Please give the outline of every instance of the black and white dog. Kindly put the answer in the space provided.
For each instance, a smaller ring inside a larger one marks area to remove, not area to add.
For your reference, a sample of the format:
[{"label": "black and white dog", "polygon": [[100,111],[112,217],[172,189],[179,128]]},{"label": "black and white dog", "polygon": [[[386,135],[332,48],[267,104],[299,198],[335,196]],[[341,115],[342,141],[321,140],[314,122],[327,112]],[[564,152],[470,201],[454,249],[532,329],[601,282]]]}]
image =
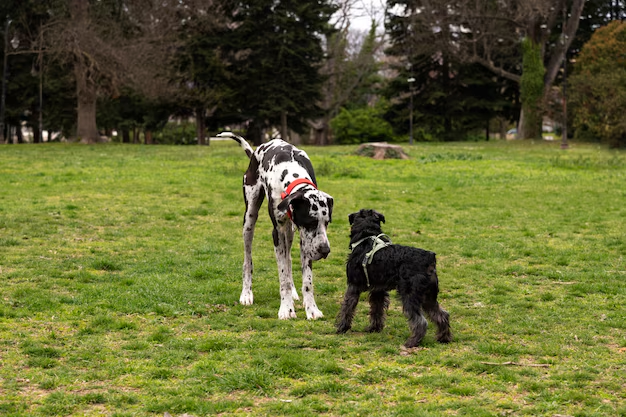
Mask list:
[{"label": "black and white dog", "polygon": [[411,335],[405,343],[405,347],[416,347],[426,334],[427,322],[422,313],[422,309],[438,328],[437,341],[444,343],[450,342],[452,338],[449,322],[449,315],[436,300],[439,292],[435,253],[422,249],[392,244],[388,237],[382,233],[380,224],[385,222],[384,216],[374,210],[361,210],[348,216],[351,225],[350,244],[351,252],[348,257],[346,269],[348,286],[337,320],[337,333],[345,333],[350,329],[359,297],[362,292],[369,291],[370,321],[369,332],[381,332],[385,323],[385,313],[389,306],[389,290],[396,289],[403,306],[403,310],[408,319]]},{"label": "black and white dog", "polygon": [[332,218],[333,198],[326,193],[318,190],[313,167],[305,152],[282,140],[273,140],[260,146],[254,151],[244,138],[229,132],[222,132],[217,136],[231,138],[238,142],[250,159],[249,166],[243,178],[244,199],[246,206],[243,229],[244,250],[243,287],[239,302],[244,305],[253,305],[252,278],[253,267],[252,256],[252,244],[255,226],[264,197],[268,197],[269,215],[273,224],[273,240],[279,275],[281,303],[278,315],[279,319],[288,319],[296,317],[294,301],[299,299],[293,280],[292,273],[291,248],[294,235],[294,225],[299,229],[303,287],[303,303],[306,313],[307,319],[316,319],[324,316],[315,303],[312,279],[312,262],[327,257],[331,251],[326,231]]}]

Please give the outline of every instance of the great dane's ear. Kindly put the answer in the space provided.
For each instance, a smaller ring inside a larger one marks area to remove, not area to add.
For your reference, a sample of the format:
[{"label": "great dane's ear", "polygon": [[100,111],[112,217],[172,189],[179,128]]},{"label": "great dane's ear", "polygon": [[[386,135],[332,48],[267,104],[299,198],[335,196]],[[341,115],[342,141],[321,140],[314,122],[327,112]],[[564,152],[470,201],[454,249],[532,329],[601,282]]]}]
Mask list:
[{"label": "great dane's ear", "polygon": [[329,212],[329,222],[332,222],[332,215],[334,203],[334,198],[327,194],[327,201]]},{"label": "great dane's ear", "polygon": [[378,212],[374,210],[372,210],[373,213],[376,219],[380,222],[385,223],[385,218],[383,214]]},{"label": "great dane's ear", "polygon": [[356,212],[354,213],[349,214],[348,218],[349,220],[349,224],[352,225],[354,221],[355,216],[359,213]]},{"label": "great dane's ear", "polygon": [[291,194],[282,200],[277,207],[279,211],[283,213],[288,211],[287,210],[289,209],[289,205],[296,200],[300,199],[304,196],[305,192],[304,190],[301,190]]}]

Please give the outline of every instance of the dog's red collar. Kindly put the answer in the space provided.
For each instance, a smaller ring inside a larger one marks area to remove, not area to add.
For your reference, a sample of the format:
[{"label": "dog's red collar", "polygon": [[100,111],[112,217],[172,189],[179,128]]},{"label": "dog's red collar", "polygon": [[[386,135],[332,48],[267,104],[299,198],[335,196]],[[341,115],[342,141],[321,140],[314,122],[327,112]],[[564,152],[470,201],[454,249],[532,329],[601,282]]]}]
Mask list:
[{"label": "dog's red collar", "polygon": [[284,199],[291,194],[291,193],[296,186],[307,183],[315,188],[317,188],[315,184],[310,180],[306,178],[299,178],[290,183],[289,185],[284,192],[281,193],[281,199]]},{"label": "dog's red collar", "polygon": [[[286,190],[281,193],[281,199],[284,199],[283,200],[288,196],[289,196],[295,187],[302,184],[308,184],[312,186],[316,189],[317,189],[316,185],[310,180],[306,178],[300,178],[295,180],[290,183]],[[288,217],[292,220],[292,213],[290,208],[288,206],[287,213]]]}]

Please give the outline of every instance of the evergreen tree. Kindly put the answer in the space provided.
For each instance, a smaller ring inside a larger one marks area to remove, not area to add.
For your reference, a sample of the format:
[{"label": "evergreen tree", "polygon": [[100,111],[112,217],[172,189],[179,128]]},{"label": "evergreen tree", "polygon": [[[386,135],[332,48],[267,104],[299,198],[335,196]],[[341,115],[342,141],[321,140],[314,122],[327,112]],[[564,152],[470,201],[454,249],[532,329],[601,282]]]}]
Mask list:
[{"label": "evergreen tree", "polygon": [[222,43],[229,35],[227,26],[214,24],[207,22],[207,16],[199,15],[188,21],[181,27],[180,36],[182,43],[170,61],[171,73],[171,78],[176,87],[175,99],[184,112],[195,116],[196,122],[198,144],[205,144],[207,116],[213,114],[218,106],[222,105],[231,95],[228,85],[229,72],[227,68],[228,58],[222,54]]},{"label": "evergreen tree", "polygon": [[406,8],[403,13],[388,13],[387,29],[391,39],[391,44],[386,53],[397,58],[395,68],[399,75],[389,84],[386,94],[393,105],[386,116],[399,133],[407,134],[409,127],[409,110],[412,94],[413,98],[413,118],[417,140],[430,140],[434,139],[453,140],[463,139],[473,130],[486,128],[490,119],[498,115],[509,114],[511,107],[515,105],[513,98],[517,93],[517,87],[476,63],[466,63],[457,56],[457,43],[444,41],[444,39],[458,39],[463,33],[452,33],[450,26],[443,23],[434,29],[430,21],[415,19],[411,7],[418,7],[415,1],[398,1],[391,4],[397,8],[401,6]]},{"label": "evergreen tree", "polygon": [[231,80],[232,90],[237,92],[230,102],[231,112],[238,112],[244,121],[249,121],[247,136],[257,144],[262,141],[262,131],[274,126],[281,126],[282,134],[286,134],[286,126],[298,132],[303,130],[306,120],[319,114],[318,102],[321,97],[320,92],[323,80],[318,69],[324,58],[322,43],[324,36],[333,31],[328,22],[335,9],[330,0],[309,1],[299,0],[252,0],[235,4],[231,13],[234,29],[226,41],[225,48],[234,59],[231,69],[233,76]]},{"label": "evergreen tree", "polygon": [[[478,129],[483,130],[488,126],[489,120],[499,115],[508,116],[515,104],[511,95],[517,92],[515,86],[495,77],[488,71],[476,64],[461,64],[448,57],[436,59],[427,55],[415,60],[409,70],[404,70],[389,84],[386,94],[393,104],[386,116],[398,133],[407,134],[409,129],[409,112],[410,94],[413,94],[413,120],[416,140],[428,140],[439,139],[448,141],[462,140]],[[410,83],[406,80],[413,78],[415,82]]]}]

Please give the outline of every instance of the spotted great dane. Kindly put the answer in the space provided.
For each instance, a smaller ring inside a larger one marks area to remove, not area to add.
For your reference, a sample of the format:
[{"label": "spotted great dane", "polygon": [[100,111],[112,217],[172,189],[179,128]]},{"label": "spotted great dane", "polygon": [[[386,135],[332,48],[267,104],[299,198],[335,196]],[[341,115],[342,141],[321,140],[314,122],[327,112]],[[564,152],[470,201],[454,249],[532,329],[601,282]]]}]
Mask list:
[{"label": "spotted great dane", "polygon": [[312,278],[312,262],[327,257],[331,251],[327,235],[327,228],[332,219],[333,199],[330,195],[317,189],[317,184],[312,164],[305,152],[282,140],[273,140],[260,146],[254,151],[244,138],[229,132],[221,132],[218,137],[232,138],[239,143],[250,159],[249,166],[243,177],[244,200],[246,205],[243,228],[244,252],[243,277],[243,287],[239,302],[244,305],[253,305],[252,278],[253,269],[252,252],[252,244],[255,226],[264,196],[268,197],[269,215],[273,224],[273,240],[279,275],[281,303],[278,315],[279,319],[296,318],[294,300],[300,300],[293,281],[292,272],[291,249],[295,228],[299,229],[303,287],[302,285],[303,301],[307,319],[315,319],[323,317],[323,313],[318,309],[314,297]]}]

